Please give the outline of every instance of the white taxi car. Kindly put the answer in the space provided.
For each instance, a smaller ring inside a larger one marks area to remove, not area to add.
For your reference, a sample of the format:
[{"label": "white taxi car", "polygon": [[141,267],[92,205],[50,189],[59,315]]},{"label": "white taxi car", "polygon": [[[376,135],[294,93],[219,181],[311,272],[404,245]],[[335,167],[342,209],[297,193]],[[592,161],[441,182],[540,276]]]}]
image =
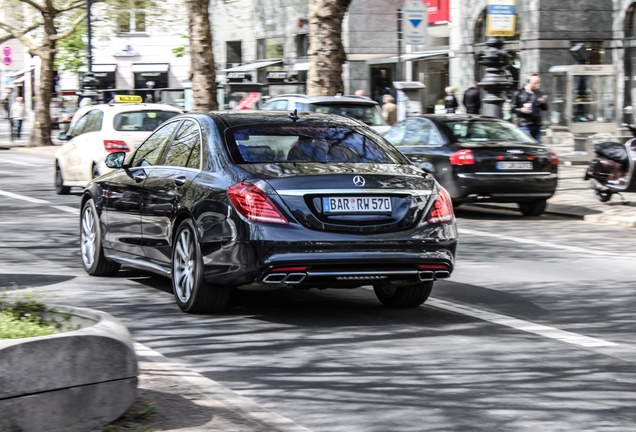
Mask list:
[{"label": "white taxi car", "polygon": [[59,140],[66,141],[54,155],[55,171],[55,189],[58,194],[68,194],[71,187],[85,187],[90,180],[109,171],[104,162],[109,153],[117,151],[131,152],[148,137],[152,131],[165,121],[184,112],[171,105],[143,103],[141,96],[117,95],[113,101],[107,104],[101,104],[83,107],[76,112],[67,133],[60,133]]}]

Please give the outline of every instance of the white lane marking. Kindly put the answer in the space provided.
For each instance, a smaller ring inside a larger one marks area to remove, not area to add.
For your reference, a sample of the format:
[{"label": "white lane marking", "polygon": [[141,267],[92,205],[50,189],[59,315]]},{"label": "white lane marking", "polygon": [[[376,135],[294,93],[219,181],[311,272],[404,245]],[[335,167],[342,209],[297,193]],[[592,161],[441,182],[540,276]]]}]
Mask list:
[{"label": "white lane marking", "polygon": [[481,231],[468,229],[459,229],[459,233],[485,237],[489,237],[526,244],[570,251],[588,255],[617,256],[625,257],[633,255],[622,253],[616,253],[584,248],[573,246],[558,244],[537,240],[528,239],[500,234]]},{"label": "white lane marking", "polygon": [[485,311],[439,299],[429,299],[425,304],[438,308],[468,316],[519,330],[568,343],[585,347],[602,347],[617,346],[618,344],[611,342],[566,331],[547,326],[526,321],[500,314]]},{"label": "white lane marking", "polygon": [[42,167],[43,165],[30,164],[16,161],[13,161],[5,159],[0,159],[0,162],[14,164],[23,166],[38,167]]},{"label": "white lane marking", "polygon": [[[162,370],[160,375],[167,375],[184,381],[196,388],[209,398],[207,401],[196,400],[200,404],[210,405],[219,407],[220,405],[227,409],[228,404],[235,410],[254,421],[262,423],[269,429],[284,432],[311,432],[310,430],[277,413],[267,410],[252,400],[237,393],[213,380],[206,377],[163,355],[155,350],[140,343],[134,341],[134,347],[138,357],[150,361]],[[151,375],[154,371],[148,371]]]},{"label": "white lane marking", "polygon": [[53,208],[76,215],[78,215],[80,214],[80,210],[77,208],[72,207],[68,206],[50,206]]},{"label": "white lane marking", "polygon": [[21,200],[26,201],[37,204],[51,204],[51,202],[50,201],[34,198],[9,192],[0,190],[0,195],[3,195],[12,198]]}]

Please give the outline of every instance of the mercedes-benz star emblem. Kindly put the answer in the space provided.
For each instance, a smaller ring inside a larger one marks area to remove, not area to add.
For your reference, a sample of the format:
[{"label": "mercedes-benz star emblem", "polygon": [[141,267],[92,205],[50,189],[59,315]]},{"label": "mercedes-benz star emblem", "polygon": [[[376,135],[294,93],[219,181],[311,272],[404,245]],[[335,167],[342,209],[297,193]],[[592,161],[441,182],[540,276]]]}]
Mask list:
[{"label": "mercedes-benz star emblem", "polygon": [[364,178],[362,176],[358,175],[353,178],[353,180],[354,184],[358,187],[362,187],[364,186],[366,182]]}]

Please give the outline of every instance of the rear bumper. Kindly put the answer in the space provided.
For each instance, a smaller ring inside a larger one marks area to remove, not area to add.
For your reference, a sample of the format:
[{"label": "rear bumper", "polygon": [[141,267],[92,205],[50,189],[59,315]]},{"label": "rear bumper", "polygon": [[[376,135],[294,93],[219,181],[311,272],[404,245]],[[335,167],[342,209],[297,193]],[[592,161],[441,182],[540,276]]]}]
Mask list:
[{"label": "rear bumper", "polygon": [[495,202],[513,202],[530,201],[540,199],[548,199],[554,195],[557,187],[558,173],[529,173],[525,174],[517,173],[457,173],[456,187],[457,195],[453,197],[453,201],[458,203],[482,201]]},{"label": "rear bumper", "polygon": [[371,244],[356,243],[326,244],[310,246],[306,244],[254,242],[236,243],[229,248],[225,246],[223,255],[227,258],[234,257],[232,261],[219,266],[220,256],[216,253],[208,255],[204,258],[204,275],[208,282],[221,285],[272,288],[289,286],[303,288],[315,287],[350,288],[381,282],[407,285],[449,277],[453,270],[456,245],[456,239],[442,243],[436,243],[413,240],[387,248],[377,245],[374,251]]}]

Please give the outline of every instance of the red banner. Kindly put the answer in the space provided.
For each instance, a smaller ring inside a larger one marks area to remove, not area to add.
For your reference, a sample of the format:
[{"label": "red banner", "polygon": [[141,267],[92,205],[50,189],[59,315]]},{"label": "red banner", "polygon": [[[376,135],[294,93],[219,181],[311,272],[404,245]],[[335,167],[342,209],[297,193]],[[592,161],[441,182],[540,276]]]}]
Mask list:
[{"label": "red banner", "polygon": [[450,22],[450,12],[449,8],[450,0],[427,0],[425,1],[428,5],[428,24],[434,24],[440,22]]},{"label": "red banner", "polygon": [[251,92],[241,100],[233,109],[236,110],[244,110],[249,109],[256,105],[257,102],[261,99],[262,95],[257,92]]}]

